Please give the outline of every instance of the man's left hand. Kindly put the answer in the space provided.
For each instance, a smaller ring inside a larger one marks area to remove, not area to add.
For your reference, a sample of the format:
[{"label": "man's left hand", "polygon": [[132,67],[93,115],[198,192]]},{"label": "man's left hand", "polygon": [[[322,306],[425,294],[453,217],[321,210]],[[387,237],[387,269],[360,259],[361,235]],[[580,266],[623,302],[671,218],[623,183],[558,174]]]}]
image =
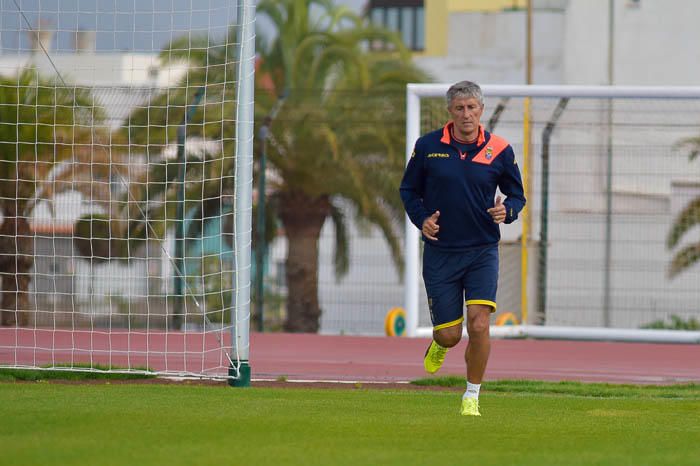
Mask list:
[{"label": "man's left hand", "polygon": [[506,208],[502,201],[500,194],[496,199],[495,206],[486,210],[491,216],[495,224],[499,224],[504,222],[506,217]]}]

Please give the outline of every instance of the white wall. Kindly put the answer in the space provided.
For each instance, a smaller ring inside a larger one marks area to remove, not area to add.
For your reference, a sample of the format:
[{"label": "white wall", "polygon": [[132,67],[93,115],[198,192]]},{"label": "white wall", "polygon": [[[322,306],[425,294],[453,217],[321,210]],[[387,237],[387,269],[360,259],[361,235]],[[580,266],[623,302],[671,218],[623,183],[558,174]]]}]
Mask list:
[{"label": "white wall", "polygon": [[130,53],[52,53],[51,58],[52,64],[44,54],[6,54],[0,56],[0,75],[13,76],[19,70],[29,65],[36,66],[40,73],[45,76],[52,77],[56,75],[54,65],[68,83],[91,86],[150,86],[163,88],[176,84],[184,75],[187,69],[186,62],[177,62],[166,65],[162,64],[158,54]]},{"label": "white wall", "polygon": [[[449,19],[448,28],[448,54],[443,57],[415,57],[416,63],[427,71],[439,82],[455,82],[466,79],[481,83],[498,84],[522,84],[526,82],[526,16],[524,11],[506,11],[497,13],[469,12],[452,14]],[[556,11],[535,11],[533,22],[536,26],[533,31],[533,75],[535,82],[546,84],[556,84],[561,82],[563,43],[555,38],[563,36],[564,24],[564,12]]]},{"label": "white wall", "polygon": [[670,0],[664,1],[640,0],[638,9],[626,7],[622,2],[617,2],[615,13],[615,82],[621,84],[658,85],[698,85],[700,72],[700,29],[697,24],[700,17],[700,2],[693,0]]},{"label": "white wall", "polygon": [[[700,30],[697,24],[700,13],[700,3],[696,0],[638,0],[614,0],[613,71],[614,83],[628,85],[697,85],[700,74]],[[608,84],[609,18],[609,0],[569,0],[563,9],[535,10],[533,16],[533,74],[535,84],[578,84],[597,85]],[[526,19],[524,11],[506,11],[496,13],[468,12],[452,14],[448,21],[448,54],[443,57],[416,57],[415,61],[440,82],[454,82],[465,79],[492,84],[520,84],[525,82],[525,33]]]},{"label": "white wall", "polygon": [[[641,0],[634,2],[627,0],[614,0],[614,27],[613,44],[614,54],[613,75],[615,84],[634,85],[697,85],[700,72],[700,29],[697,22],[700,17],[700,2],[693,0]],[[566,15],[564,58],[564,84],[608,84],[608,16],[609,0],[570,0]]]},{"label": "white wall", "polygon": [[578,84],[597,85],[608,84],[607,70],[608,56],[608,0],[570,0],[565,17],[565,34],[559,38],[550,38],[554,40],[563,40],[563,84]]}]

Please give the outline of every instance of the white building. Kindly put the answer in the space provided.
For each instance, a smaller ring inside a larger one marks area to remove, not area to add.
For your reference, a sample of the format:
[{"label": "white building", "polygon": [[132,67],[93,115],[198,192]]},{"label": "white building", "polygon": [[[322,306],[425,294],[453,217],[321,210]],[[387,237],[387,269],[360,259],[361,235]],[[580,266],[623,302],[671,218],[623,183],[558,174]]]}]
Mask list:
[{"label": "white building", "polygon": [[[596,85],[609,84],[608,54],[612,51],[612,83],[622,85],[696,85],[700,67],[700,50],[696,45],[700,40],[697,19],[700,15],[700,3],[693,0],[533,0],[532,51],[533,84],[581,84]],[[367,14],[374,21],[396,30],[405,38],[418,36],[415,60],[440,82],[454,82],[466,79],[489,84],[526,84],[526,33],[527,17],[525,0],[367,0]],[[409,16],[415,9],[417,24],[399,19]],[[611,24],[610,8],[612,4],[613,10]]]}]

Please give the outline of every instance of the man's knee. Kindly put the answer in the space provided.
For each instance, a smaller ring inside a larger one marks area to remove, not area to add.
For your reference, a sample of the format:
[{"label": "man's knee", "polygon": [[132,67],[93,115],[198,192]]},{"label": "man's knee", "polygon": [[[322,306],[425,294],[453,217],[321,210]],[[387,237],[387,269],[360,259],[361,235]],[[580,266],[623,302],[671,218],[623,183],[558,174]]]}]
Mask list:
[{"label": "man's knee", "polygon": [[450,348],[458,344],[461,338],[463,330],[462,323],[456,325],[440,329],[433,332],[434,339],[439,345],[443,347]]},{"label": "man's knee", "polygon": [[484,336],[488,336],[490,324],[490,308],[486,306],[481,306],[468,313],[467,329],[471,338]]}]

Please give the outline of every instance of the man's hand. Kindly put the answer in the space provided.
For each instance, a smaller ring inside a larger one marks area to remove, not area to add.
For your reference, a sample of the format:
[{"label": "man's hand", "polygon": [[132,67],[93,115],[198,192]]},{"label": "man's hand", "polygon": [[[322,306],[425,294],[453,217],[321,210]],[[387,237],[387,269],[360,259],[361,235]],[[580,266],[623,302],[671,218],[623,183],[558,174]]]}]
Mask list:
[{"label": "man's hand", "polygon": [[506,217],[506,207],[502,204],[502,200],[500,194],[496,199],[495,206],[486,210],[491,216],[495,224],[499,224],[504,222]]},{"label": "man's hand", "polygon": [[425,219],[422,226],[422,231],[423,235],[429,239],[436,241],[439,240],[435,237],[439,231],[439,226],[437,223],[440,213],[439,211],[435,211],[431,216]]}]

